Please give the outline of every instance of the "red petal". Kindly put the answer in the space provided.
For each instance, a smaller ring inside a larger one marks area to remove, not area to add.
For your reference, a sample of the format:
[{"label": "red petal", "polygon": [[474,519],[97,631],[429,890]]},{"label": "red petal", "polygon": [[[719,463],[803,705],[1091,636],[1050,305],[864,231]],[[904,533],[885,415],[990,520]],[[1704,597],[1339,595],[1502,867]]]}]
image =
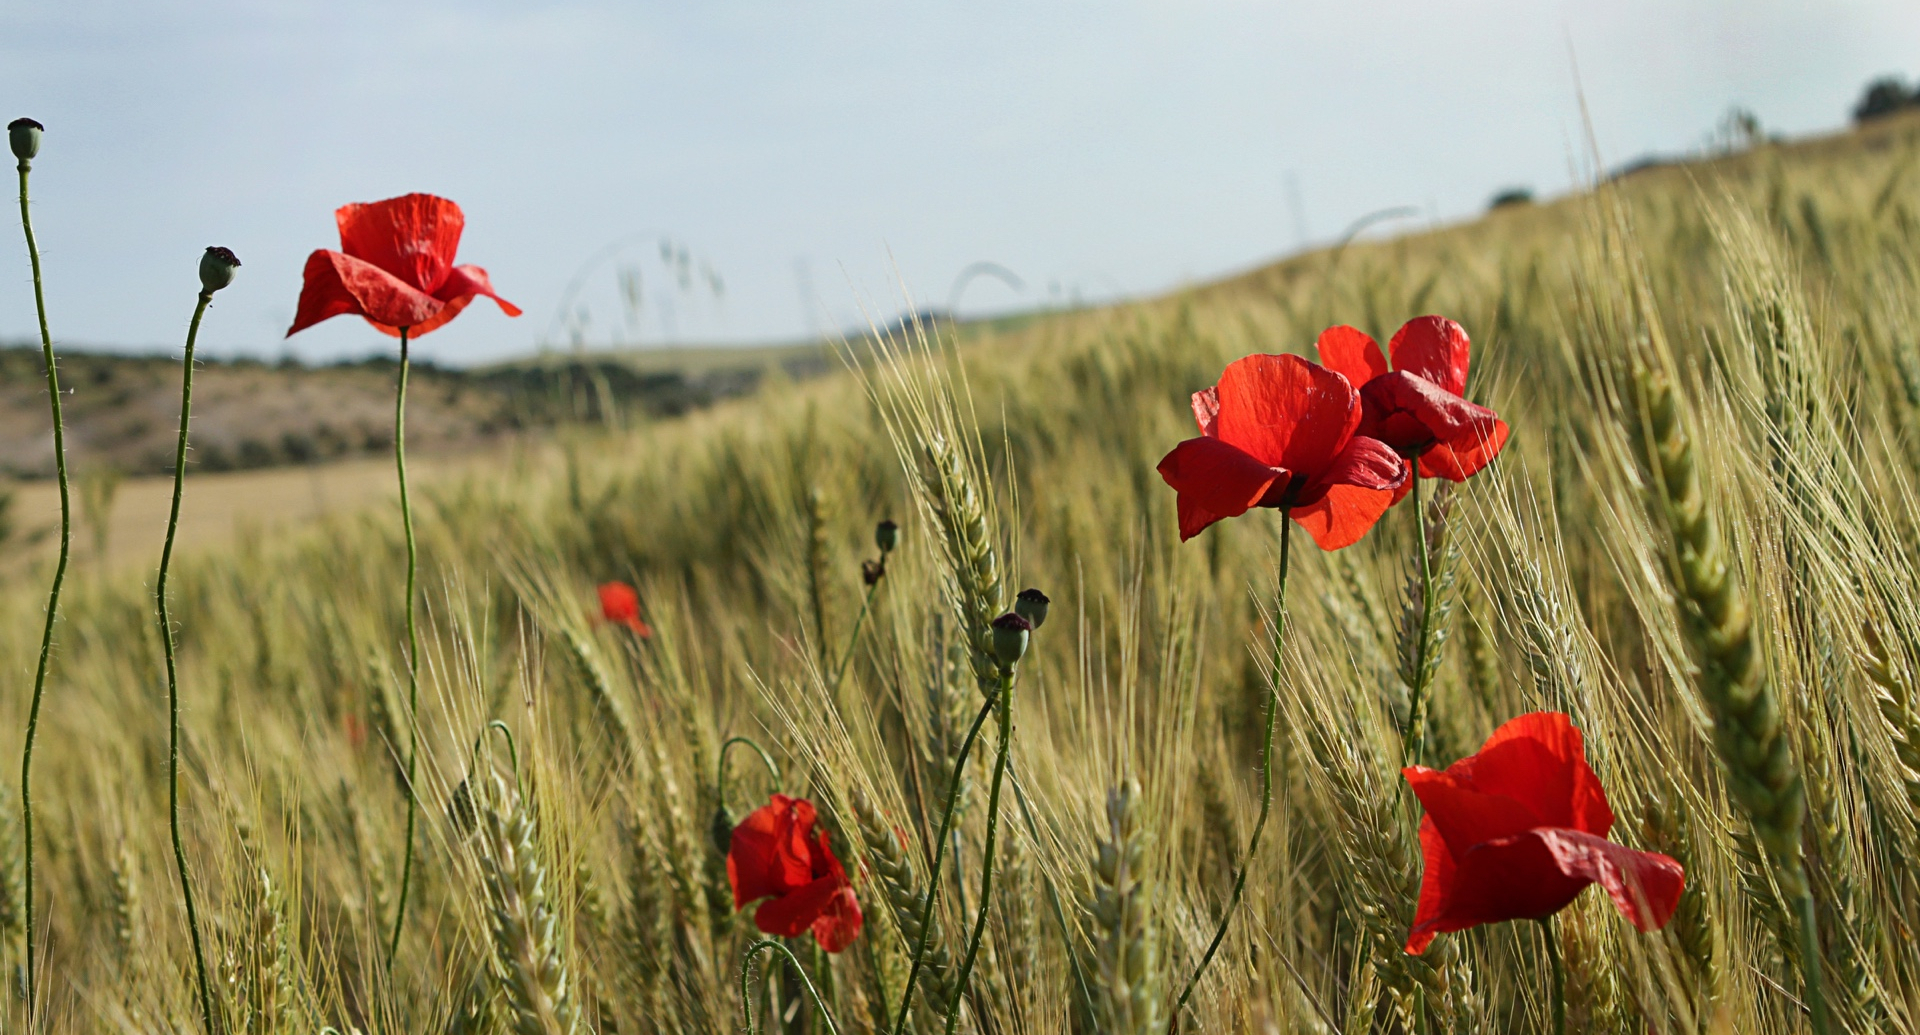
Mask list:
[{"label": "red petal", "polygon": [[599,585],[598,594],[602,609],[603,616],[607,621],[625,622],[639,615],[639,599],[636,590],[631,586],[617,581]]},{"label": "red petal", "polygon": [[322,250],[311,253],[305,268],[302,295],[289,335],[330,317],[350,313],[359,314],[383,329],[424,324],[447,308],[447,304],[413,288],[368,262],[337,252]]},{"label": "red petal", "polygon": [[1505,797],[1523,805],[1538,818],[1530,825],[1564,827],[1604,837],[1616,820],[1598,779],[1585,758],[1582,734],[1564,713],[1536,712],[1518,717],[1500,726],[1476,754],[1450,765],[1446,774],[1476,792]]},{"label": "red petal", "polygon": [[[418,291],[433,293],[439,288],[451,269],[465,222],[458,204],[444,198],[418,193],[371,203],[346,205],[335,211],[344,253],[377,266]],[[400,321],[379,321],[401,326]]]},{"label": "red petal", "polygon": [[1600,883],[1621,915],[1643,931],[1657,930],[1668,924],[1686,884],[1684,870],[1678,861],[1659,853],[1635,851],[1580,830],[1546,828],[1532,832],[1542,842],[1566,877]]},{"label": "red petal", "polygon": [[1548,917],[1566,907],[1592,880],[1586,876],[1566,874],[1538,829],[1479,845],[1453,858],[1454,870],[1445,876],[1442,896],[1429,907],[1423,879],[1423,899],[1406,945],[1411,953],[1424,949],[1434,934],[1457,931],[1488,923]]},{"label": "red petal", "polygon": [[336,254],[325,250],[317,250],[310,254],[303,272],[303,282],[294,320],[287,332],[287,337],[334,316],[363,313],[359,301],[347,289],[333,263],[331,257]]},{"label": "red petal", "polygon": [[1456,859],[1461,858],[1480,844],[1514,836],[1544,824],[1540,816],[1525,804],[1508,797],[1478,791],[1451,771],[1443,772],[1420,766],[1404,768],[1403,775],[1426,811],[1426,817]]},{"label": "red petal", "polygon": [[858,935],[863,923],[863,915],[852,888],[844,883],[844,876],[843,882],[830,899],[825,910],[811,925],[813,936],[827,953],[837,953],[847,949]]},{"label": "red petal", "polygon": [[1437,316],[1422,316],[1409,321],[1399,329],[1388,344],[1394,370],[1414,373],[1456,395],[1464,394],[1468,371],[1470,343],[1464,328],[1453,320]]},{"label": "red petal", "polygon": [[1490,432],[1452,442],[1438,443],[1422,455],[1420,461],[1421,470],[1424,475],[1460,482],[1483,469],[1503,448],[1509,436],[1509,428],[1505,422],[1495,417]]},{"label": "red petal", "polygon": [[736,910],[761,897],[786,895],[813,880],[810,849],[806,839],[817,818],[810,801],[774,794],[769,804],[751,813],[732,832],[727,864]]},{"label": "red petal", "polygon": [[484,268],[473,265],[461,265],[452,269],[434,295],[448,303],[448,308],[442,317],[412,331],[414,336],[433,330],[450,320],[469,304],[475,296],[482,295],[493,299],[503,312],[510,317],[522,316],[522,310],[495,294]]},{"label": "red petal", "polygon": [[787,894],[767,900],[755,911],[754,922],[761,931],[785,937],[796,937],[807,930],[826,913],[837,892],[845,886],[845,881],[826,876],[802,885]]},{"label": "red petal", "polygon": [[1214,430],[1218,438],[1241,449],[1265,465],[1312,477],[1318,475],[1333,461],[1357,428],[1361,415],[1358,393],[1343,376],[1293,355],[1251,355],[1228,365],[1218,385],[1220,408]]},{"label": "red petal", "polygon": [[1198,504],[1191,495],[1182,493],[1177,496],[1177,513],[1181,542],[1191,539],[1213,523],[1222,519],[1220,515],[1214,514]]},{"label": "red petal", "polygon": [[1220,403],[1217,388],[1211,387],[1194,393],[1191,397],[1191,407],[1202,436],[1212,436],[1215,432],[1215,425]]},{"label": "red petal", "polygon": [[1388,363],[1379,346],[1370,336],[1353,327],[1341,325],[1328,328],[1318,338],[1316,348],[1322,364],[1328,368],[1343,375],[1357,390],[1372,380],[1388,373]]},{"label": "red petal", "polygon": [[1307,531],[1321,549],[1330,551],[1348,547],[1363,537],[1393,503],[1393,490],[1377,490],[1345,485],[1336,485],[1329,488],[1320,500],[1310,505],[1294,507],[1287,513]]},{"label": "red petal", "polygon": [[1205,510],[1221,517],[1238,516],[1256,504],[1276,481],[1285,477],[1287,472],[1269,467],[1245,452],[1217,438],[1201,437],[1180,442],[1158,465],[1158,470],[1167,484]]},{"label": "red petal", "polygon": [[1410,954],[1421,954],[1438,933],[1437,922],[1445,915],[1448,897],[1455,880],[1456,866],[1453,856],[1429,816],[1422,820],[1419,832],[1423,856],[1422,883],[1414,920],[1405,949]]}]

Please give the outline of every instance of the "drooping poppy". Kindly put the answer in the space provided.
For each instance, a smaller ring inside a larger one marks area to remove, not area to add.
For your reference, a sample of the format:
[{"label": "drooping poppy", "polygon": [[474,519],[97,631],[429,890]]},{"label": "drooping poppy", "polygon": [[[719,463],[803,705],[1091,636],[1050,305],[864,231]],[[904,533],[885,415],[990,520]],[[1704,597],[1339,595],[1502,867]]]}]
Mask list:
[{"label": "drooping poppy", "polygon": [[1437,934],[1515,919],[1546,919],[1567,906],[1590,884],[1600,883],[1619,912],[1643,931],[1658,930],[1668,922],[1684,889],[1685,873],[1679,862],[1663,854],[1633,850],[1605,839],[1616,821],[1599,780],[1585,759],[1582,735],[1564,713],[1540,712],[1519,716],[1500,727],[1476,753],[1440,771],[1416,765],[1402,771],[1427,812],[1419,830],[1425,866],[1420,897],[1405,951],[1421,954]]},{"label": "drooping poppy", "polygon": [[1392,336],[1386,355],[1370,336],[1350,326],[1335,326],[1321,333],[1316,346],[1322,363],[1346,377],[1360,391],[1364,415],[1358,433],[1384,442],[1401,455],[1418,461],[1418,475],[1459,482],[1483,469],[1504,448],[1510,428],[1491,410],[1464,399],[1471,344],[1463,327],[1451,319],[1427,315],[1407,322]]},{"label": "drooping poppy", "polygon": [[864,918],[844,867],[831,850],[826,829],[816,830],[817,812],[811,801],[775,793],[768,804],[748,815],[732,832],[726,867],[737,911],[752,901],[766,899],[755,911],[754,924],[764,933],[791,938],[810,930],[822,948],[833,954],[845,950],[858,935]]},{"label": "drooping poppy", "polygon": [[616,581],[598,585],[598,593],[603,621],[623,625],[642,638],[649,638],[653,634],[650,626],[640,617],[639,598],[635,588],[625,583]]},{"label": "drooping poppy", "polygon": [[342,250],[317,250],[310,254],[304,270],[302,291],[288,336],[331,317],[349,314],[361,315],[383,333],[397,336],[403,327],[414,339],[449,322],[478,295],[490,296],[508,316],[521,316],[521,310],[495,294],[484,268],[453,263],[465,222],[460,206],[447,199],[418,193],[371,203],[350,204],[335,210]]},{"label": "drooping poppy", "polygon": [[1363,416],[1358,392],[1339,374],[1297,356],[1257,354],[1230,363],[1216,386],[1193,394],[1191,403],[1202,436],[1181,442],[1158,465],[1160,475],[1176,492],[1181,540],[1186,541],[1217,520],[1241,515],[1253,507],[1277,507],[1305,528],[1323,550],[1339,549],[1359,540],[1384,512],[1407,477],[1407,464],[1385,443],[1355,433]]}]

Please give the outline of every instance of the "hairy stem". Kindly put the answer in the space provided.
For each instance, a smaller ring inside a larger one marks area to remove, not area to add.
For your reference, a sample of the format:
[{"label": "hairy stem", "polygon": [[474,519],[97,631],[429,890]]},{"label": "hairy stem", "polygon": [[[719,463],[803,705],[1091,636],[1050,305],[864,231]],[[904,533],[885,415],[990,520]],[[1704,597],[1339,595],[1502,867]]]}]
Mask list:
[{"label": "hairy stem", "polygon": [[415,609],[417,569],[417,549],[411,514],[405,458],[404,416],[409,367],[408,328],[399,329],[399,366],[397,378],[395,413],[395,460],[407,560],[404,608],[407,643],[409,737],[406,786],[407,814],[402,874],[385,970],[390,977],[404,927],[414,855],[414,838],[418,807],[415,781],[417,776],[419,649]]},{"label": "hairy stem", "polygon": [[863,623],[882,580],[875,580],[868,587],[861,607],[854,622],[846,649],[843,653],[831,686],[830,698],[837,700],[838,692],[855,651]]},{"label": "hairy stem", "polygon": [[52,419],[55,463],[61,507],[60,542],[58,560],[51,585],[23,749],[21,778],[24,844],[24,891],[27,993],[29,1013],[38,1002],[35,937],[34,880],[34,836],[31,785],[32,758],[50,658],[54,628],[58,617],[58,606],[70,555],[71,533],[70,483],[67,470],[61,397],[52,343],[46,315],[40,259],[30,220],[28,183],[30,166],[24,158],[18,163],[20,213],[31,265],[35,299]]},{"label": "hairy stem", "polygon": [[1001,789],[1008,761],[1013,730],[1010,706],[1013,688],[1012,669],[1003,669],[998,696],[1000,740],[996,763],[990,789],[978,914],[958,976],[946,1020],[945,1035],[954,1035],[957,1028],[961,1002],[966,993],[968,981],[977,956],[991,908],[991,892],[995,858],[998,810]]},{"label": "hairy stem", "polygon": [[1565,980],[1561,953],[1551,917],[1539,919],[1545,941],[1551,968],[1551,982],[1550,997],[1554,1035],[1566,1035]]},{"label": "hairy stem", "polygon": [[1420,621],[1414,655],[1413,682],[1410,691],[1407,727],[1403,732],[1403,765],[1421,765],[1426,722],[1427,693],[1430,676],[1428,657],[1430,651],[1435,599],[1427,517],[1421,506],[1421,481],[1417,461],[1413,461],[1411,475],[1411,500],[1417,535],[1421,585]]},{"label": "hairy stem", "polygon": [[720,748],[716,786],[718,803],[721,808],[725,808],[727,804],[726,792],[729,772],[727,764],[728,753],[731,747],[737,744],[742,744],[752,749],[764,764],[772,779],[777,790],[780,780],[779,769],[770,756],[758,743],[745,736],[733,736],[726,740]]},{"label": "hairy stem", "polygon": [[1235,879],[1229,901],[1210,944],[1177,999],[1169,1024],[1169,1031],[1177,1028],[1181,1013],[1226,936],[1232,918],[1241,900],[1247,875],[1256,855],[1271,809],[1273,793],[1272,764],[1274,729],[1279,695],[1285,627],[1285,592],[1289,567],[1291,523],[1283,511],[1281,518],[1280,552],[1273,645],[1273,673],[1266,702],[1265,727],[1260,767],[1262,786],[1261,807],[1244,856]]},{"label": "hairy stem", "polygon": [[192,395],[192,379],[197,332],[212,296],[205,290],[199,295],[185,342],[178,437],[176,445],[174,480],[168,521],[155,589],[167,680],[169,717],[168,792],[170,834],[191,940],[204,1023],[209,1035],[215,1032],[211,995],[192,885],[181,834],[179,800],[179,766],[180,712],[175,640],[169,611],[167,587],[183,495]]},{"label": "hairy stem", "polygon": [[751,982],[751,968],[754,957],[764,950],[771,950],[782,955],[800,978],[802,984],[821,1016],[828,1030],[828,1035],[839,1035],[839,1031],[827,1006],[795,956],[779,939],[769,938],[757,941],[749,947],[743,957],[741,969],[741,986],[742,1008],[748,1035],[758,1035],[758,1028],[753,1016]]}]

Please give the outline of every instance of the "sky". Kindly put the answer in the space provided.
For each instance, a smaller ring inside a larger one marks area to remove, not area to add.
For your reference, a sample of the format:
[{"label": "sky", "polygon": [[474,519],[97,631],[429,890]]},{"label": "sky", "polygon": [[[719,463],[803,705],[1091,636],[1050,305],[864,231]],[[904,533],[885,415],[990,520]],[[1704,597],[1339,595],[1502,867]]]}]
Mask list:
[{"label": "sky", "polygon": [[[456,199],[467,215],[460,261],[481,264],[525,316],[509,320],[485,301],[416,344],[417,355],[451,364],[480,363],[558,347],[785,340],[895,316],[906,303],[973,314],[1159,293],[1263,263],[1337,235],[1362,214],[1398,205],[1422,211],[1385,231],[1471,217],[1506,185],[1563,193],[1588,175],[1582,97],[1605,165],[1697,148],[1733,104],[1752,110],[1768,131],[1797,136],[1838,129],[1869,78],[1920,74],[1920,5],[1908,0],[1356,0],[1319,4],[1206,0],[892,2],[719,0],[8,0],[0,10],[0,117],[32,116],[48,126],[30,186],[52,326],[60,347],[177,351],[193,306],[198,257],[207,244],[231,246],[245,264],[203,325],[202,352],[324,362],[389,349],[392,342],[347,316],[286,338],[308,252],[337,245],[333,208],[420,190]],[[35,336],[30,273],[14,216],[0,235],[0,341]],[[956,280],[982,262],[999,273]]]}]

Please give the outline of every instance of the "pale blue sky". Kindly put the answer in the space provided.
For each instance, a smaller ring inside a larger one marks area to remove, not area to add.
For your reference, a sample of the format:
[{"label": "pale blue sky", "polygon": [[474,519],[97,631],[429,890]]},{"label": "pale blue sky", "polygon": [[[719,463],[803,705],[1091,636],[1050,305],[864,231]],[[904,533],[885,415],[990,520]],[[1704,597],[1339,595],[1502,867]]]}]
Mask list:
[{"label": "pale blue sky", "polygon": [[[528,315],[510,321],[484,303],[420,343],[421,353],[457,363],[527,352],[551,335],[571,277],[600,248],[629,239],[582,290],[589,342],[782,338],[857,320],[863,301],[892,316],[902,284],[924,304],[943,305],[955,275],[975,260],[998,261],[1025,279],[1024,293],[984,278],[969,287],[961,308],[976,313],[1065,297],[1157,292],[1259,263],[1301,244],[1289,178],[1314,239],[1382,206],[1413,204],[1444,220],[1471,215],[1502,185],[1567,190],[1581,149],[1575,63],[1607,162],[1697,146],[1730,104],[1749,106],[1769,129],[1798,135],[1838,127],[1868,77],[1920,73],[1920,5],[1907,0],[1365,0],[1316,4],[1150,0],[939,3],[509,0],[8,0],[0,11],[0,118],[31,114],[49,127],[32,182],[55,336],[68,343],[175,348],[192,305],[198,252],[208,243],[232,246],[246,264],[202,331],[208,351],[324,359],[386,347],[385,339],[343,317],[282,344],[308,250],[335,246],[333,207],[421,189],[455,198],[469,216],[462,259],[482,264]],[[0,340],[33,334],[30,285],[15,218],[0,236]],[[659,260],[663,234],[687,248],[695,283],[683,292]],[[642,305],[632,329],[617,286],[621,268],[639,271]],[[724,278],[722,299],[699,281],[702,261]]]}]

